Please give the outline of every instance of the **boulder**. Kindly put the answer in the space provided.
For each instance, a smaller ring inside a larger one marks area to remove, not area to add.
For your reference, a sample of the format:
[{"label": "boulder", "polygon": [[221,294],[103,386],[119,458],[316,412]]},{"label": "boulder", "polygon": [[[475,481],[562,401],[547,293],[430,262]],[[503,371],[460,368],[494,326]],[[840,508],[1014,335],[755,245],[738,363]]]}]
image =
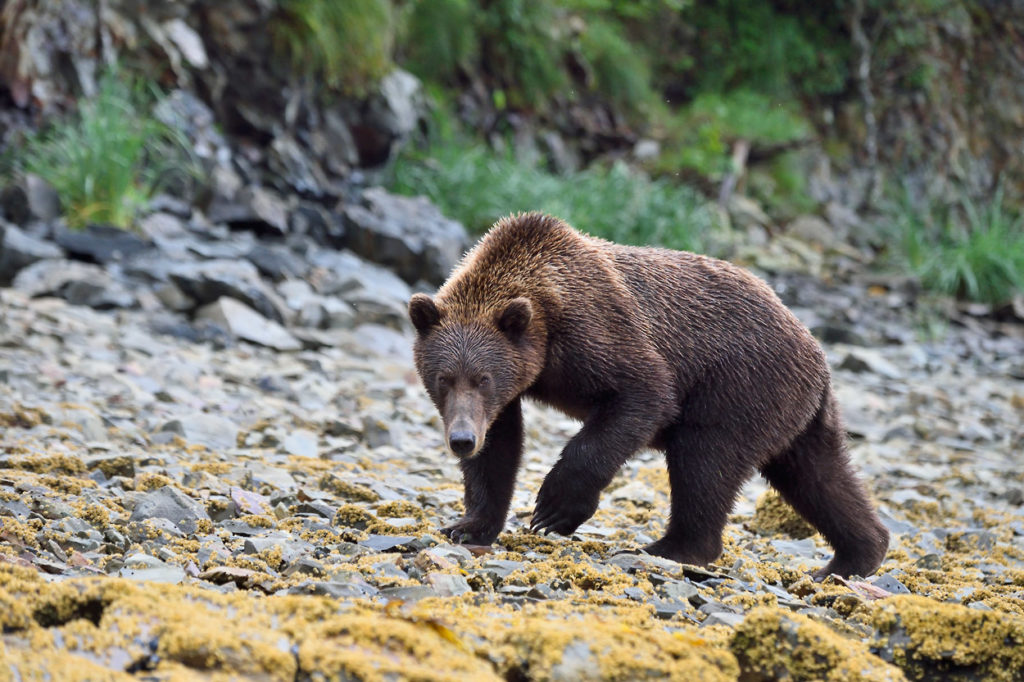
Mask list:
[{"label": "boulder", "polygon": [[27,234],[14,225],[0,223],[0,287],[9,285],[19,271],[37,261],[48,259],[58,259],[63,257],[63,251],[57,246],[51,243],[40,240]]},{"label": "boulder", "polygon": [[169,272],[170,280],[187,296],[192,298],[200,305],[212,303],[223,297],[234,298],[252,308],[261,315],[277,322],[285,322],[288,309],[271,288],[260,280],[256,267],[251,262],[220,259],[183,263],[174,266]]},{"label": "boulder", "polygon": [[410,198],[391,194],[380,188],[372,188],[364,191],[361,204],[346,206],[343,211],[348,247],[363,257],[391,268],[409,284],[422,280],[435,285],[443,282],[469,245],[469,236],[461,224],[445,217],[430,201],[423,197]]},{"label": "boulder", "polygon": [[103,264],[127,259],[150,248],[151,244],[139,235],[113,226],[93,224],[78,230],[71,230],[60,226],[55,232],[55,242],[77,259]]},{"label": "boulder", "polygon": [[301,349],[302,344],[277,323],[262,316],[251,308],[233,298],[223,297],[197,311],[197,318],[211,321],[221,326],[234,337],[281,351],[292,351]]},{"label": "boulder", "polygon": [[112,279],[108,273],[96,265],[60,259],[38,261],[20,271],[15,277],[12,283],[12,287],[31,297],[56,296],[63,298],[76,305],[83,305],[99,309],[122,308],[133,307],[136,302],[135,296],[119,282]]}]

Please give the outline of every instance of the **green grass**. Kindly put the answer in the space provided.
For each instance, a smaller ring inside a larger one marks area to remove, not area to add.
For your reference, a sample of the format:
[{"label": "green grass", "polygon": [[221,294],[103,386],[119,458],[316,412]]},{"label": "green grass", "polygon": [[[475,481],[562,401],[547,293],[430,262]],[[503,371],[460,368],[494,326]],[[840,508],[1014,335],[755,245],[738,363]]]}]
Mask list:
[{"label": "green grass", "polygon": [[659,160],[655,169],[661,172],[675,172],[681,169],[692,170],[712,178],[719,178],[728,168],[731,143],[742,138],[756,146],[782,145],[809,137],[812,133],[811,126],[793,105],[750,90],[738,90],[725,94],[709,93],[698,96],[691,104],[669,116],[664,125],[667,140],[665,153]]},{"label": "green grass", "polygon": [[501,216],[521,211],[540,210],[561,218],[584,232],[621,243],[658,245],[687,250],[701,250],[713,226],[712,216],[694,191],[662,180],[650,180],[617,163],[608,169],[597,168],[562,176],[524,165],[481,146],[468,146],[450,142],[434,146],[422,155],[406,155],[395,164],[393,190],[403,194],[428,196],[447,215],[461,222],[474,233],[482,232]]},{"label": "green grass", "polygon": [[926,288],[942,293],[972,300],[996,304],[1005,302],[1024,290],[1024,216],[1009,209],[1004,202],[1002,192],[998,191],[989,203],[981,204],[966,199],[952,206],[933,203],[918,207],[905,198],[896,208],[894,219],[900,240],[899,258],[909,266]]},{"label": "green grass", "polygon": [[389,0],[279,0],[279,15],[273,26],[275,47],[291,64],[295,71],[309,77],[321,78],[328,87],[350,94],[361,94],[390,70],[392,45],[394,34],[391,4]]},{"label": "green grass", "polygon": [[178,134],[154,119],[147,110],[140,86],[113,73],[108,73],[101,79],[98,93],[92,99],[82,99],[74,114],[27,138],[21,151],[18,170],[36,173],[54,187],[60,197],[66,220],[71,227],[80,227],[90,223],[101,223],[124,227],[130,227],[136,213],[158,189],[161,179],[170,171],[180,170],[188,165],[188,150]]}]

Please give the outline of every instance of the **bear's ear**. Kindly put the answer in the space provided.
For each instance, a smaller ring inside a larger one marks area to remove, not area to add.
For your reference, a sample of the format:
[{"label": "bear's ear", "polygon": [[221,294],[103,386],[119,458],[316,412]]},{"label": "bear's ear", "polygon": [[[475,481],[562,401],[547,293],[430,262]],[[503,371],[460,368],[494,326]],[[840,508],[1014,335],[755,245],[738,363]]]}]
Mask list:
[{"label": "bear's ear", "polygon": [[498,328],[512,340],[518,340],[525,331],[531,320],[533,312],[530,300],[520,297],[511,300],[497,317]]},{"label": "bear's ear", "polygon": [[428,295],[421,293],[416,293],[411,297],[408,307],[409,316],[415,328],[421,333],[425,333],[435,326],[439,324],[440,318],[440,314],[434,302]]}]

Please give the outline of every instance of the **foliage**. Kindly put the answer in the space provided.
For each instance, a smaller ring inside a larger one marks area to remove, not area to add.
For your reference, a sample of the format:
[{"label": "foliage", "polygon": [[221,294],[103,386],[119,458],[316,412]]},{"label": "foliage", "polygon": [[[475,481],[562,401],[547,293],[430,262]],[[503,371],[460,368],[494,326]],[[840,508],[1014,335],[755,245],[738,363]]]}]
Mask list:
[{"label": "foliage", "polygon": [[839,0],[816,3],[804,3],[793,0],[766,2],[762,0],[707,0],[690,6],[682,19],[692,28],[695,39],[690,47],[693,60],[692,78],[696,86],[693,92],[725,92],[736,88],[756,90],[763,93],[782,95],[795,93],[814,94],[834,94],[844,90],[849,72],[849,39],[838,39],[846,30],[844,4]]},{"label": "foliage", "polygon": [[738,90],[725,94],[710,93],[699,96],[688,106],[671,115],[665,124],[668,142],[666,152],[658,162],[657,169],[662,172],[675,172],[681,169],[689,169],[716,178],[727,169],[729,148],[732,142],[742,138],[754,145],[768,146],[783,145],[806,138],[811,132],[810,126],[791,104],[750,90]]},{"label": "foliage", "polygon": [[[415,0],[404,17],[402,47],[405,66],[423,78],[452,85],[459,83],[460,71],[480,79],[490,87],[500,108],[510,106],[544,111],[551,98],[572,99],[577,91],[594,90],[629,111],[638,110],[654,98],[650,70],[643,50],[624,33],[617,18],[621,12],[629,13],[629,3],[583,0],[496,0],[481,4],[460,0]],[[676,0],[648,0],[643,6],[674,4]],[[590,77],[583,78],[570,67],[575,60]]]},{"label": "foliage", "polygon": [[137,210],[147,202],[170,171],[189,169],[188,151],[179,134],[152,118],[144,108],[145,99],[138,84],[111,72],[102,77],[96,97],[81,100],[75,114],[26,139],[19,170],[36,173],[52,185],[60,196],[68,224],[73,227],[81,227],[88,223],[103,223],[123,227],[130,225]]},{"label": "foliage", "polygon": [[946,294],[989,303],[1002,303],[1024,290],[1024,215],[1016,214],[1007,207],[1000,189],[988,204],[980,204],[967,198],[950,206],[933,202],[916,207],[906,194],[893,209],[893,217],[901,242],[901,257],[927,288]]},{"label": "foliage", "polygon": [[476,3],[471,0],[421,0],[413,3],[404,23],[404,39],[400,42],[404,47],[408,66],[421,78],[438,82],[455,82],[460,68],[469,69],[479,53],[480,39],[476,22]]},{"label": "foliage", "polygon": [[597,19],[588,23],[580,39],[580,53],[593,72],[595,89],[626,109],[639,110],[656,98],[651,85],[652,78],[649,65],[635,45],[626,38],[613,22]]},{"label": "foliage", "polygon": [[482,232],[501,216],[520,211],[541,210],[565,219],[576,227],[593,235],[624,243],[661,245],[673,248],[699,250],[712,227],[712,218],[695,192],[663,180],[650,180],[618,164],[606,169],[594,167],[585,171],[561,176],[518,163],[509,156],[497,154],[481,146],[469,146],[450,141],[432,146],[425,154],[402,158],[395,165],[394,191],[411,195],[426,194],[445,214],[461,221],[472,231]]},{"label": "foliage", "polygon": [[277,50],[285,56],[297,72],[310,76],[322,77],[327,86],[349,93],[360,93],[390,70],[393,32],[391,3],[387,0],[345,0],[341,1],[303,0],[279,0],[280,17],[274,24],[274,39]]}]

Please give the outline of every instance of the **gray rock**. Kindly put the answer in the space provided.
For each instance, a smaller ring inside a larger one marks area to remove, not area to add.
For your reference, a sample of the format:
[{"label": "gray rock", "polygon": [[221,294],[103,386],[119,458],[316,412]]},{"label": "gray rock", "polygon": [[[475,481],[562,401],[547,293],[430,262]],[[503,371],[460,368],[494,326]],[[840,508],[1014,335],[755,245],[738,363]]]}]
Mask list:
[{"label": "gray rock", "polygon": [[909,594],[910,590],[890,572],[877,577],[871,582],[874,586],[885,590],[894,594]]},{"label": "gray rock", "polygon": [[393,587],[385,588],[380,591],[380,595],[388,600],[400,600],[404,602],[414,602],[426,598],[439,596],[432,588],[421,585],[412,585],[414,586]]},{"label": "gray rock", "polygon": [[417,538],[410,536],[377,535],[371,534],[367,539],[358,543],[362,546],[378,552],[385,552],[405,546]]},{"label": "gray rock", "polygon": [[444,281],[469,244],[468,235],[462,225],[443,216],[437,208],[424,197],[412,198],[392,195],[380,188],[370,188],[364,192],[361,204],[346,206],[343,212],[349,248],[364,257],[392,268],[407,282],[412,283],[423,280],[436,285]]},{"label": "gray rock", "polygon": [[28,266],[38,261],[48,259],[58,259],[63,257],[63,251],[55,245],[41,240],[27,234],[16,226],[0,222],[0,286],[8,286],[19,271]]},{"label": "gray rock", "polygon": [[24,188],[27,204],[29,219],[45,222],[52,222],[61,216],[61,209],[59,195],[53,187],[41,177],[33,173],[26,173],[24,180]]},{"label": "gray rock", "polygon": [[200,413],[195,413],[188,416],[166,422],[159,431],[177,434],[189,442],[203,445],[214,451],[220,451],[235,448],[239,431],[239,427],[227,419],[212,414]]},{"label": "gray rock", "polygon": [[96,265],[66,260],[43,260],[26,267],[16,275],[12,283],[13,287],[28,296],[35,297],[50,295],[61,296],[65,288],[73,283],[87,283],[108,280],[106,272]]},{"label": "gray rock", "polygon": [[287,278],[304,278],[310,269],[307,263],[288,247],[280,244],[271,244],[257,243],[246,255],[246,259],[256,266],[261,274],[274,281],[281,281]]},{"label": "gray rock", "polygon": [[401,302],[376,292],[368,290],[358,290],[358,291],[345,295],[345,301],[354,310],[355,324],[363,324],[380,325],[396,329],[401,329],[408,325],[408,315],[406,302]]},{"label": "gray rock", "polygon": [[876,351],[864,348],[858,348],[847,353],[838,368],[858,373],[868,372],[876,374],[888,379],[902,379],[904,375],[902,371]]},{"label": "gray rock", "polygon": [[362,166],[374,166],[384,163],[411,132],[415,130],[419,121],[426,114],[425,101],[419,79],[402,69],[394,69],[381,80],[378,91],[372,94],[363,108],[356,136]]},{"label": "gray rock", "polygon": [[715,625],[723,625],[728,627],[735,628],[741,625],[745,619],[745,614],[740,614],[724,611],[711,613],[702,623],[700,627],[705,627]]},{"label": "gray rock", "polygon": [[260,280],[257,268],[247,261],[221,260],[210,260],[196,263],[184,263],[173,266],[168,273],[171,280],[186,295],[201,305],[212,303],[223,297],[237,299],[263,316],[279,323],[286,320],[287,308],[274,291]]},{"label": "gray rock", "polygon": [[187,229],[183,221],[176,215],[165,212],[155,212],[141,218],[137,224],[137,229],[153,241],[181,238],[187,234]]},{"label": "gray rock", "polygon": [[338,112],[328,109],[324,114],[323,128],[321,132],[323,140],[320,151],[327,170],[338,175],[347,175],[350,169],[358,165],[359,161],[358,147],[347,124]]},{"label": "gray rock", "polygon": [[552,667],[549,673],[549,679],[555,682],[574,682],[580,680],[592,680],[601,679],[602,671],[598,660],[588,643],[582,639],[575,639],[563,649],[560,661]]},{"label": "gray rock", "polygon": [[197,313],[197,318],[211,321],[220,325],[234,337],[281,351],[293,351],[302,349],[301,343],[276,322],[267,319],[248,306],[232,298],[222,297],[215,302],[201,308]]},{"label": "gray rock", "polygon": [[393,272],[387,269],[369,262],[350,252],[341,252],[329,250],[318,250],[309,256],[310,262],[316,269],[309,279],[316,291],[322,295],[343,295],[360,290],[373,291],[397,301],[407,302],[411,296],[412,292],[408,284]]},{"label": "gray rock", "polygon": [[182,582],[186,576],[183,568],[179,566],[168,564],[152,556],[144,554],[136,554],[125,558],[123,567],[118,570],[118,577],[141,582],[165,583],[176,584]]},{"label": "gray rock", "polygon": [[472,591],[472,589],[464,576],[451,574],[439,573],[429,573],[426,577],[431,586],[439,596],[446,597],[458,596]]},{"label": "gray rock", "polygon": [[286,200],[270,190],[256,186],[243,188],[234,198],[219,196],[211,204],[207,211],[207,216],[212,223],[224,223],[235,229],[250,230],[261,235],[282,236],[287,233],[289,208]]},{"label": "gray rock", "polygon": [[69,253],[102,264],[125,260],[136,254],[148,250],[152,245],[138,234],[106,225],[89,225],[79,230],[71,230],[61,227],[55,231],[55,242]]},{"label": "gray rock", "polygon": [[323,188],[329,184],[326,174],[317,162],[291,135],[283,134],[274,138],[269,148],[268,165],[273,173],[280,177],[291,189],[303,195],[319,197],[323,195]]},{"label": "gray rock", "polygon": [[793,220],[786,228],[786,233],[798,239],[827,248],[834,246],[837,242],[834,228],[827,222],[818,216],[810,215],[802,215]]},{"label": "gray rock", "polygon": [[305,429],[299,429],[288,434],[284,439],[282,443],[283,449],[290,454],[298,456],[313,458],[317,456],[318,452],[318,438],[316,433]]},{"label": "gray rock", "polygon": [[173,486],[165,486],[146,494],[138,501],[128,522],[138,522],[154,519],[164,519],[170,522],[183,532],[190,534],[196,531],[198,521],[211,519],[202,505],[189,497]]}]

